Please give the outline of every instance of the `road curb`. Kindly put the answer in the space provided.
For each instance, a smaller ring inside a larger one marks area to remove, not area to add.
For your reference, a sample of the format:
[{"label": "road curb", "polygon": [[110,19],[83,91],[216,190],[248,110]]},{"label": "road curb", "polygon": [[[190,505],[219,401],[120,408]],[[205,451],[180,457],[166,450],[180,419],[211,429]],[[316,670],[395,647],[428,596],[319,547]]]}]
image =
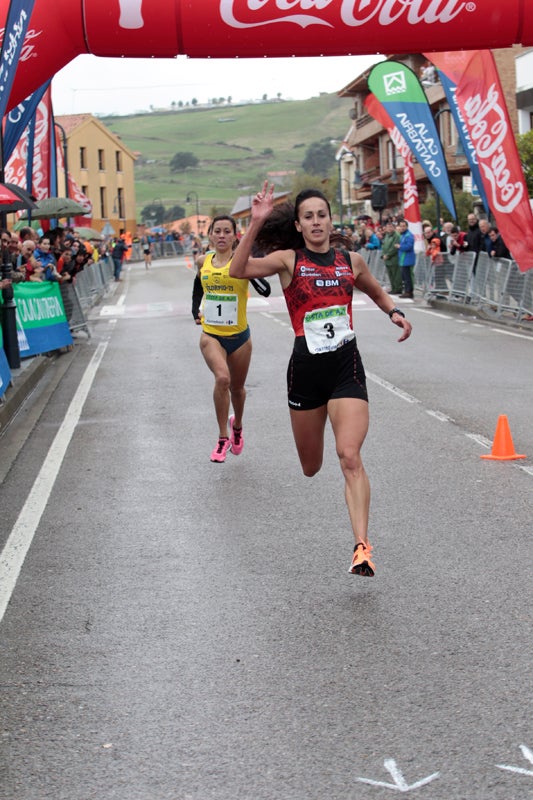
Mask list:
[{"label": "road curb", "polygon": [[27,398],[38,384],[48,369],[55,361],[57,356],[53,354],[49,356],[38,356],[28,359],[28,363],[23,363],[20,369],[13,372],[11,383],[0,402],[0,435],[2,434]]}]

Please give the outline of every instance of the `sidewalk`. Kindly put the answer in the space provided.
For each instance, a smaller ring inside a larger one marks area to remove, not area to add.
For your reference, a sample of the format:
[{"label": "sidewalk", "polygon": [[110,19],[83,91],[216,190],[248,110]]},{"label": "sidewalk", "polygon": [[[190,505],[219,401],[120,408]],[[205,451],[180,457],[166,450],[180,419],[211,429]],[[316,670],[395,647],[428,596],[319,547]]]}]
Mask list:
[{"label": "sidewalk", "polygon": [[50,356],[40,355],[21,360],[21,365],[19,369],[11,370],[13,380],[0,401],[0,437],[20,408],[42,378],[48,368],[56,358],[55,354]]}]

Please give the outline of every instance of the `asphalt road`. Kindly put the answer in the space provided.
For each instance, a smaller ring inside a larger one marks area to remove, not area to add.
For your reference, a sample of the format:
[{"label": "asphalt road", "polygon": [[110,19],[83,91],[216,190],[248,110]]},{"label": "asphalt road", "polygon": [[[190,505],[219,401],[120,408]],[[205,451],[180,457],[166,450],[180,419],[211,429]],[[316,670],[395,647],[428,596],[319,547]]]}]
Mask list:
[{"label": "asphalt road", "polygon": [[[533,450],[531,413],[533,337],[455,313],[436,312],[419,301],[403,304],[415,328],[410,341],[398,345],[396,328],[364,298],[356,297],[356,332],[369,379],[371,426],[363,455],[372,486],[371,532],[377,571],[373,580],[348,575],[352,546],[339,468],[329,430],[323,470],[311,480],[301,474],[293,445],[285,396],[285,370],[293,339],[278,286],[268,300],[252,296],[250,313],[254,350],[248,385],[244,453],[217,465],[208,460],[218,434],[211,402],[212,380],[198,350],[199,331],[190,314],[191,272],[183,260],[133,266],[112,297],[92,312],[92,339],[79,342],[55,383],[36,393],[0,442],[4,453],[18,436],[23,442],[1,486],[0,593],[6,607],[0,626],[0,799],[13,800],[382,800],[399,792],[431,800],[520,800],[533,797],[533,754],[531,633]],[[486,462],[500,414],[507,414],[516,450],[526,460]]]}]

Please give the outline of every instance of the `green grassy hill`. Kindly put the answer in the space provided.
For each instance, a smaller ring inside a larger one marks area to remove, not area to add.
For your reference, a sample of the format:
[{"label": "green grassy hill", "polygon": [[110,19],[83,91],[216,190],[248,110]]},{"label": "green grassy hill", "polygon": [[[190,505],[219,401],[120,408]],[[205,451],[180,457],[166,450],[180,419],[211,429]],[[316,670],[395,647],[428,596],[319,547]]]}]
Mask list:
[{"label": "green grassy hill", "polygon": [[[138,220],[142,208],[155,200],[167,208],[180,204],[191,214],[195,213],[195,203],[185,204],[188,192],[197,191],[200,203],[200,213],[210,214],[215,210],[230,211],[238,196],[257,190],[269,172],[293,171],[303,172],[301,165],[309,145],[322,139],[343,140],[350,124],[348,113],[353,103],[347,98],[339,98],[334,94],[324,94],[306,101],[274,101],[245,105],[177,110],[134,116],[101,118],[103,122],[133,151],[140,153],[135,169]],[[174,153],[191,151],[199,160],[198,165],[183,172],[171,173],[169,163]],[[334,176],[336,166],[333,161],[331,170]]]}]

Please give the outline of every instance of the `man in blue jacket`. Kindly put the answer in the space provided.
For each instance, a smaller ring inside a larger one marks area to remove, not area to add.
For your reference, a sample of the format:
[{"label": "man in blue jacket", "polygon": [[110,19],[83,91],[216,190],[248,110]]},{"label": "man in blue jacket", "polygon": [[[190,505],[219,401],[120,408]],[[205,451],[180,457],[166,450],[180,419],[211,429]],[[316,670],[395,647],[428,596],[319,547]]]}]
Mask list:
[{"label": "man in blue jacket", "polygon": [[409,231],[407,222],[403,219],[399,224],[400,241],[396,246],[398,249],[398,263],[400,267],[403,286],[403,291],[400,297],[414,299],[413,274],[413,268],[416,261],[416,257],[414,248],[415,240],[413,234]]}]

